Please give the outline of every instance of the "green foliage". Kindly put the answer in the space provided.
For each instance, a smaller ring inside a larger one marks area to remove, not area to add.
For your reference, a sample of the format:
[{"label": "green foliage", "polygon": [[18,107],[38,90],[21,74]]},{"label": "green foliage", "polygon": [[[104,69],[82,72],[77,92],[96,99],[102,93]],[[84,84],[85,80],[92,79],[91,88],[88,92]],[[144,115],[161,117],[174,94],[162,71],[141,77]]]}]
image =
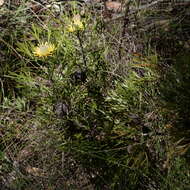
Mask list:
[{"label": "green foliage", "polygon": [[[120,40],[116,48],[113,43],[101,20],[95,18],[90,8],[86,8],[87,12],[82,12],[77,3],[71,3],[61,15],[55,16],[53,11],[47,9],[43,16],[49,19],[48,23],[42,19],[42,23],[33,24],[36,18],[30,17],[23,21],[22,10],[29,10],[24,8],[25,4],[12,11],[16,14],[14,20],[18,25],[15,33],[9,36],[4,32],[0,37],[3,58],[0,82],[1,86],[0,97],[2,103],[0,107],[0,136],[2,136],[0,150],[1,174],[0,183],[13,189],[79,189],[83,188],[96,189],[130,190],[143,189],[188,189],[189,168],[184,156],[188,157],[189,145],[188,135],[189,113],[189,54],[181,55],[171,59],[175,62],[167,71],[162,73],[159,65],[162,59],[154,51],[145,52],[141,55],[126,52],[120,43],[125,43]],[[33,21],[23,29],[23,22],[27,24],[27,19]],[[122,58],[116,54],[122,53]],[[121,61],[127,59],[127,64]],[[113,29],[111,33],[118,32]],[[41,53],[35,53],[38,49]],[[174,129],[175,133],[170,133]],[[119,57],[119,61],[115,61]]]},{"label": "green foliage", "polygon": [[189,143],[189,134],[190,112],[189,106],[190,101],[189,98],[190,94],[189,87],[190,78],[189,73],[190,68],[189,66],[190,60],[189,53],[184,53],[186,54],[178,54],[174,60],[174,64],[171,67],[166,73],[161,83],[161,94],[164,100],[165,107],[167,107],[168,111],[168,120],[172,125],[171,129],[170,127],[170,132],[172,133],[172,137],[176,140],[184,139],[183,140],[180,144],[184,144],[188,145]]}]

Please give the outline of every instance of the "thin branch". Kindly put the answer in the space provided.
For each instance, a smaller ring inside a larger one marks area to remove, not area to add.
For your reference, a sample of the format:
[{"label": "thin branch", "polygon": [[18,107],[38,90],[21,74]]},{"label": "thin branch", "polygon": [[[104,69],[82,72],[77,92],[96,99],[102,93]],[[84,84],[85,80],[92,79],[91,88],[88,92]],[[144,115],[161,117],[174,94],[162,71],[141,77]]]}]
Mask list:
[{"label": "thin branch", "polygon": [[77,33],[77,37],[79,41],[80,49],[81,47],[82,56],[85,67],[86,70],[87,68],[87,62],[85,54],[84,49],[82,42],[82,41],[79,31]]}]

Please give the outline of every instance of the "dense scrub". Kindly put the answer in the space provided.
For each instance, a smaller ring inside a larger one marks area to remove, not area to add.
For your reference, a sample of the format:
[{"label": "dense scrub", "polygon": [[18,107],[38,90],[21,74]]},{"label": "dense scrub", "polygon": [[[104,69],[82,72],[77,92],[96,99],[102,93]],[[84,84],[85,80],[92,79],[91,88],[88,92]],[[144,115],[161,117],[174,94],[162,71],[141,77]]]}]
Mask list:
[{"label": "dense scrub", "polygon": [[0,27],[2,31],[0,35],[0,138],[0,188],[15,190],[20,189],[69,190],[73,189],[116,190],[170,189],[175,190],[189,189],[189,150],[190,98],[189,84],[190,80],[189,31],[189,19],[188,6],[181,7],[178,12],[174,6],[164,10],[149,6],[143,8],[135,1],[122,3],[122,9],[118,9],[119,3],[115,4],[117,10],[103,3],[94,1],[90,3],[63,2],[49,1],[41,2],[29,1],[6,3],[0,8]]}]

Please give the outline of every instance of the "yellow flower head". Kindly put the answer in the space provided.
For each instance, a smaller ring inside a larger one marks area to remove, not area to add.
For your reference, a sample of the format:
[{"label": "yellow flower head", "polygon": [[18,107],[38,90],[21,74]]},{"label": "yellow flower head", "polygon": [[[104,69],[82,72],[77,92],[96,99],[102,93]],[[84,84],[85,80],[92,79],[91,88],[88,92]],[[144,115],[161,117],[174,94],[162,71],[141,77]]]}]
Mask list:
[{"label": "yellow flower head", "polygon": [[81,20],[80,15],[75,15],[72,20],[70,24],[68,25],[67,30],[70,32],[74,32],[78,30],[83,30],[84,28],[84,26]]},{"label": "yellow flower head", "polygon": [[42,43],[38,45],[38,46],[34,48],[33,54],[36,56],[41,57],[46,57],[50,55],[52,55],[52,53],[55,49],[55,45],[51,44],[52,43],[44,42],[46,43]]}]

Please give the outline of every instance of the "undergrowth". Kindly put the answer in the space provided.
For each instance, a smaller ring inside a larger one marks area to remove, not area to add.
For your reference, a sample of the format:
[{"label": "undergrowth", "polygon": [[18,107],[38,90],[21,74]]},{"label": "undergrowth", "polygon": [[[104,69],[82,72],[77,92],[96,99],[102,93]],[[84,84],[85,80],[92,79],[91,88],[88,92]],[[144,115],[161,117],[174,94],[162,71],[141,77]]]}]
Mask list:
[{"label": "undergrowth", "polygon": [[[3,189],[50,189],[54,190],[87,189],[141,190],[146,189],[169,189],[176,190],[189,189],[189,90],[189,46],[180,33],[170,33],[181,42],[173,43],[168,51],[162,49],[163,44],[168,46],[171,40],[167,35],[162,39],[166,32],[160,28],[146,36],[146,31],[138,30],[139,22],[153,15],[151,11],[138,11],[131,15],[126,12],[122,21],[104,20],[100,11],[95,12],[95,7],[85,6],[80,3],[69,3],[57,4],[51,1],[48,6],[36,2],[24,1],[18,6],[6,4],[0,8],[3,12],[0,27],[5,27],[0,35],[0,53],[1,57],[0,68],[0,137],[0,184]],[[178,15],[174,15],[167,25],[167,29],[173,31],[182,29],[183,23],[178,24]],[[131,27],[128,17],[136,22],[136,26]],[[124,8],[128,10],[128,2]],[[188,36],[189,32],[183,31]]]}]

